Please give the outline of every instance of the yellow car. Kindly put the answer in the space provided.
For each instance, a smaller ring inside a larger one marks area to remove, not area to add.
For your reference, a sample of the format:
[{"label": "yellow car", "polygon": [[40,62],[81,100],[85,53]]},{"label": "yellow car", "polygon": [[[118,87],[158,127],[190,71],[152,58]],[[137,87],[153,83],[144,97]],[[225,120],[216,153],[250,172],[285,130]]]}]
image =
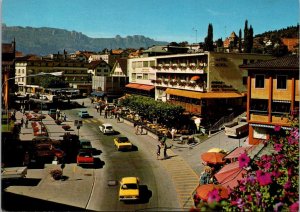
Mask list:
[{"label": "yellow car", "polygon": [[127,137],[116,137],[114,140],[114,145],[116,146],[117,150],[131,150],[133,145],[131,143]]},{"label": "yellow car", "polygon": [[133,200],[137,200],[140,198],[139,185],[139,178],[135,177],[124,177],[120,182],[119,199],[121,201]]}]

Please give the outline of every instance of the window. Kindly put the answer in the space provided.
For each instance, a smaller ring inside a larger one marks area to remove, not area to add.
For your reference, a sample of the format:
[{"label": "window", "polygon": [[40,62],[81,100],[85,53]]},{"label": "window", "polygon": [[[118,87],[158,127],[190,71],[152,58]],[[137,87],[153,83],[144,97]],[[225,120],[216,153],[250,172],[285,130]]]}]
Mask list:
[{"label": "window", "polygon": [[150,61],[150,66],[152,66],[150,67],[155,66],[155,61]]},{"label": "window", "polygon": [[148,67],[148,61],[143,61],[143,67]]},{"label": "window", "polygon": [[286,89],[287,87],[287,76],[285,75],[277,75],[277,89]]},{"label": "window", "polygon": [[136,78],[136,73],[132,73],[132,79],[135,80]]},{"label": "window", "polygon": [[144,80],[148,80],[148,74],[143,74],[143,78]]},{"label": "window", "polygon": [[255,78],[255,88],[264,88],[264,83],[265,79],[264,75],[256,75]]}]

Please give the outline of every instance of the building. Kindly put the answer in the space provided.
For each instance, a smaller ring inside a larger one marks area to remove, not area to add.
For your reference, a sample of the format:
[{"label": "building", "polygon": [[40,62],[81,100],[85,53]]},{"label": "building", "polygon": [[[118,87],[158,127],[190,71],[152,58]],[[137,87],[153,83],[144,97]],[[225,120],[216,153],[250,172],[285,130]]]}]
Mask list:
[{"label": "building", "polygon": [[[28,77],[28,75],[41,73],[42,72],[46,73],[57,72],[63,72],[63,77],[64,81],[68,83],[70,88],[79,89],[83,93],[90,93],[92,86],[92,81],[91,76],[88,72],[88,63],[79,61],[59,59],[60,60],[52,59],[45,59],[35,56],[26,56],[17,59],[15,65],[15,72],[16,78],[15,82],[18,86],[20,93],[35,93],[34,89],[42,89],[40,88],[35,88],[39,85],[38,78],[34,77]],[[35,84],[36,86],[31,86]]]},{"label": "building", "polygon": [[8,79],[16,77],[15,76],[15,67],[16,47],[16,42],[14,41],[11,43],[2,43],[2,93],[3,97],[2,102],[2,108],[4,108],[7,110],[9,109],[9,105],[12,105],[13,99],[13,95],[16,89],[14,85],[14,81]]},{"label": "building", "polygon": [[204,53],[188,54],[181,54],[128,59],[128,69],[129,83],[126,87],[126,92],[152,96],[156,99],[174,104],[183,106],[188,113],[215,120],[233,111],[246,111],[247,73],[241,72],[239,66],[243,64],[253,63],[261,60],[272,59],[270,55],[251,54],[239,53],[241,54],[233,53],[205,52]]},{"label": "building", "polygon": [[281,39],[283,43],[283,44],[287,46],[289,52],[292,52],[297,53],[299,49],[299,39],[297,38],[283,38]]},{"label": "building", "polygon": [[241,66],[241,69],[244,69],[248,71],[248,78],[247,114],[247,118],[249,125],[249,144],[255,145],[262,141],[269,139],[272,132],[274,132],[274,128],[278,125],[287,130],[291,129],[291,124],[288,117],[290,115],[295,116],[299,116],[299,55],[293,55],[279,58]]}]

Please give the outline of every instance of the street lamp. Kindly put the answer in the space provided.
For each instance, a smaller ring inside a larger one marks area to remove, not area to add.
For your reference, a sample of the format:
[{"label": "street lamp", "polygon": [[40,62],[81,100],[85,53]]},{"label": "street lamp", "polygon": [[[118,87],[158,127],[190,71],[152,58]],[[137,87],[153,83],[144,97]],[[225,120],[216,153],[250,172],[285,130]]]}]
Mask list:
[{"label": "street lamp", "polygon": [[194,32],[195,30],[196,36],[196,44],[197,42],[197,29],[193,28]]},{"label": "street lamp", "polygon": [[[21,76],[13,77],[5,79],[1,87],[2,87],[2,94],[3,100],[5,97],[5,102],[4,100],[5,105],[5,109],[7,113],[7,120],[8,130],[9,128],[9,123],[8,125],[9,120],[8,113],[8,91],[7,82],[10,80],[22,78],[34,77],[39,76],[51,75],[54,76],[62,76],[63,74],[63,72],[54,72],[50,73],[40,72],[41,73],[26,75],[28,76]],[[5,92],[3,92],[4,85],[5,87],[6,85]]]}]

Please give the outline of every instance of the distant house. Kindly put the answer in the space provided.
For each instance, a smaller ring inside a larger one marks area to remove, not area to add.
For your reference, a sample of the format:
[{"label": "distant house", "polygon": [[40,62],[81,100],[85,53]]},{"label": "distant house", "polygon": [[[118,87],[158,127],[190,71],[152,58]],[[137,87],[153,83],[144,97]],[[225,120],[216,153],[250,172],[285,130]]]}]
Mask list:
[{"label": "distant house", "polygon": [[234,33],[236,32],[232,32],[229,37],[226,38],[223,43],[223,47],[225,48],[229,48],[230,46],[231,45],[235,43],[237,43],[238,36]]},{"label": "distant house", "polygon": [[92,74],[92,76],[109,76],[111,71],[111,67],[108,63],[103,60],[96,60],[98,61],[93,61],[89,63],[89,66],[88,73]]},{"label": "distant house", "polygon": [[288,116],[297,117],[299,118],[299,105],[300,95],[299,87],[300,89],[299,80],[299,55],[292,55],[270,60],[240,66],[240,68],[248,71],[247,88],[248,92],[247,99],[247,118],[249,125],[249,144],[254,145],[266,140],[270,139],[270,136],[274,131],[275,126],[281,126],[282,129],[287,130],[291,130],[291,124],[289,121]]}]

